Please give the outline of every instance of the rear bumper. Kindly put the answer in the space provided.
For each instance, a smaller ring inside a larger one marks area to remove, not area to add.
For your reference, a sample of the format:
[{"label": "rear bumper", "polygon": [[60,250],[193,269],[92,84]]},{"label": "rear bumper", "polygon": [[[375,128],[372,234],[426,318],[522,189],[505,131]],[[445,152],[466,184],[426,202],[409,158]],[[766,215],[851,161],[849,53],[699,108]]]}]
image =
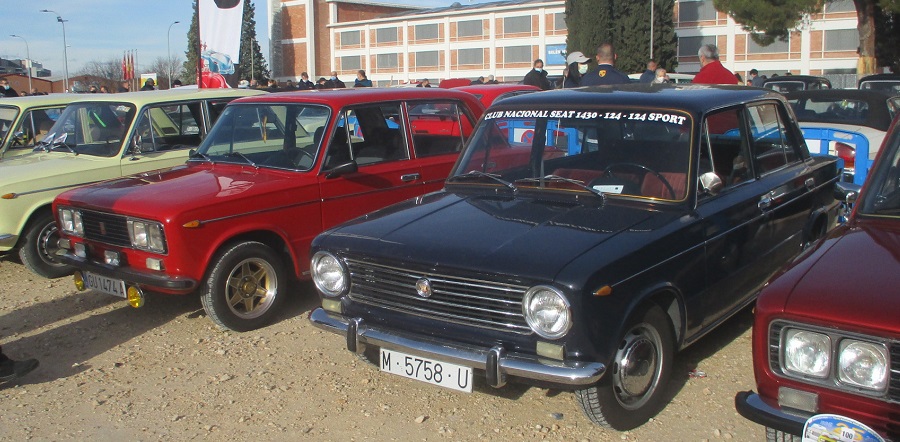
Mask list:
[{"label": "rear bumper", "polygon": [[423,357],[470,367],[484,371],[489,385],[498,388],[504,386],[508,376],[577,387],[588,386],[597,382],[606,370],[605,364],[594,362],[580,362],[548,360],[534,356],[507,352],[501,347],[497,346],[489,348],[465,345],[442,339],[426,338],[396,330],[367,325],[361,318],[350,318],[318,308],[310,314],[310,321],[318,328],[345,336],[348,350],[358,353],[364,352],[367,344],[385,348]]},{"label": "rear bumper", "polygon": [[83,258],[78,257],[71,253],[57,255],[57,259],[61,262],[81,270],[90,272],[110,278],[124,280],[126,284],[139,285],[147,289],[157,288],[165,291],[181,294],[189,294],[198,288],[198,281],[193,279],[162,274],[151,274],[126,267],[119,267],[99,263]]},{"label": "rear bumper", "polygon": [[750,391],[738,393],[735,398],[735,407],[739,414],[745,418],[758,424],[800,437],[802,435],[804,425],[809,416],[801,416],[790,414],[769,405],[764,402],[759,395]]}]

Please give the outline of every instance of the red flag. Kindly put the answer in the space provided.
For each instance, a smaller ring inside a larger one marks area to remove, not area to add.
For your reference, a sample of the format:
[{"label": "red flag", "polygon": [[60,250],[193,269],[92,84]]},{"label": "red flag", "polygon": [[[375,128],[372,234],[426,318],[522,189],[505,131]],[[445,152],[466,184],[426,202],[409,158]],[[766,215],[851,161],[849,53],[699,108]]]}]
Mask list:
[{"label": "red flag", "polygon": [[123,51],[123,56],[122,63],[121,68],[122,66],[122,76],[123,80],[127,80],[128,79],[127,66],[126,56],[124,52]]},{"label": "red flag", "polygon": [[129,77],[128,79],[134,79],[135,77],[134,55],[133,52],[129,52],[129,59],[128,63]]}]

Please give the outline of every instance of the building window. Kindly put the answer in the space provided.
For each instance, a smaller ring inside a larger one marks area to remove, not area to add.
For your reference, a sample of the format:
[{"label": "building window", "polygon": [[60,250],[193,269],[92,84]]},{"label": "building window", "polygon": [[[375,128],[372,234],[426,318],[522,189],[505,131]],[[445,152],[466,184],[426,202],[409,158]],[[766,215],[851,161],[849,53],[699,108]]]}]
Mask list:
[{"label": "building window", "polygon": [[532,46],[512,46],[504,48],[504,63],[532,63]]},{"label": "building window", "polygon": [[425,25],[415,25],[414,31],[415,39],[420,40],[439,39],[439,24],[427,24]]},{"label": "building window", "polygon": [[340,57],[341,63],[341,70],[357,70],[361,69],[361,56],[344,56]]},{"label": "building window", "polygon": [[390,53],[388,54],[376,54],[376,67],[379,69],[398,68],[398,53]]},{"label": "building window", "polygon": [[846,29],[842,30],[826,30],[824,37],[824,51],[854,51],[858,49],[859,45],[859,32],[855,29]]},{"label": "building window", "polygon": [[682,37],[678,38],[678,57],[696,56],[701,46],[705,44],[716,44],[716,36],[698,36],[696,37]]},{"label": "building window", "polygon": [[531,16],[507,17],[503,19],[503,23],[504,33],[530,33],[532,30],[532,25]]},{"label": "building window", "polygon": [[567,25],[565,19],[565,14],[563,13],[558,13],[554,14],[554,29],[557,30],[565,30],[567,29]]},{"label": "building window", "polygon": [[856,8],[852,0],[833,0],[825,3],[824,12],[828,13],[851,12],[856,12]]},{"label": "building window", "polygon": [[779,53],[785,53],[789,52],[789,41],[782,41],[777,39],[771,44],[767,46],[762,46],[757,43],[748,35],[747,42],[747,53],[750,54]]},{"label": "building window", "polygon": [[439,51],[423,51],[415,53],[415,62],[417,67],[439,67]]},{"label": "building window", "polygon": [[376,29],[376,43],[394,43],[398,41],[398,30],[395,26],[391,28],[382,28]]},{"label": "building window", "polygon": [[462,49],[458,50],[458,64],[463,65],[475,65],[473,64],[481,65],[483,64],[484,56],[484,52],[482,48],[474,48],[470,49]]},{"label": "building window", "polygon": [[346,31],[340,33],[340,44],[344,46],[357,46],[361,44],[360,37],[360,31]]},{"label": "building window", "polygon": [[482,20],[470,20],[466,21],[461,21],[457,22],[457,37],[462,37],[483,36],[483,25]]},{"label": "building window", "polygon": [[693,22],[709,20],[716,20],[717,16],[717,11],[714,6],[712,0],[688,1],[683,0],[679,2],[679,21],[684,22]]}]

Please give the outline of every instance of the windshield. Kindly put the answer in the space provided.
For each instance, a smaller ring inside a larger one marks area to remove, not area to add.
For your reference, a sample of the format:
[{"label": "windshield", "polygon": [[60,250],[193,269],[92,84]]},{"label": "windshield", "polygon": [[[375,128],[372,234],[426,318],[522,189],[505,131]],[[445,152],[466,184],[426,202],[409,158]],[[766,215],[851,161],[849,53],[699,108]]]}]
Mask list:
[{"label": "windshield", "polygon": [[71,104],[67,107],[37,147],[49,151],[62,151],[95,156],[112,157],[120,154],[122,145],[135,114],[135,108],[133,104],[104,102],[86,102]]},{"label": "windshield", "polygon": [[291,104],[247,104],[228,106],[214,126],[204,143],[200,146],[197,160],[248,164],[257,166],[302,170],[312,169],[323,133],[329,120],[330,110],[323,106]]},{"label": "windshield", "polygon": [[487,112],[447,184],[461,183],[493,186],[504,185],[513,189],[564,189],[630,197],[681,200],[687,196],[692,120],[689,114],[678,111],[657,111],[633,108],[595,108],[590,111],[578,110],[533,110],[495,111]]},{"label": "windshield", "polygon": [[0,106],[0,146],[2,146],[5,141],[18,114],[18,108],[11,106]]},{"label": "windshield", "polygon": [[900,94],[900,81],[894,80],[875,80],[873,81],[864,81],[859,85],[859,89],[868,90],[873,90],[884,91],[893,94]]}]

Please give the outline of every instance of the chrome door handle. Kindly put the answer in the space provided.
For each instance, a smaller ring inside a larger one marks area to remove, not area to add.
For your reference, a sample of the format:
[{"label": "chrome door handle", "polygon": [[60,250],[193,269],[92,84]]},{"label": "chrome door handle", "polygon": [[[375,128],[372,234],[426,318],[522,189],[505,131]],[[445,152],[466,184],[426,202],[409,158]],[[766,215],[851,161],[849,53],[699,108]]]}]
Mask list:
[{"label": "chrome door handle", "polygon": [[813,190],[815,186],[815,179],[811,177],[809,178],[807,178],[804,183],[806,188],[809,190]]},{"label": "chrome door handle", "polygon": [[762,197],[758,203],[758,208],[762,210],[768,209],[772,206],[773,200],[771,196],[771,194],[767,194]]},{"label": "chrome door handle", "polygon": [[403,175],[400,177],[401,181],[405,182],[409,182],[417,180],[421,177],[419,173],[413,173],[411,174],[407,174]]}]

